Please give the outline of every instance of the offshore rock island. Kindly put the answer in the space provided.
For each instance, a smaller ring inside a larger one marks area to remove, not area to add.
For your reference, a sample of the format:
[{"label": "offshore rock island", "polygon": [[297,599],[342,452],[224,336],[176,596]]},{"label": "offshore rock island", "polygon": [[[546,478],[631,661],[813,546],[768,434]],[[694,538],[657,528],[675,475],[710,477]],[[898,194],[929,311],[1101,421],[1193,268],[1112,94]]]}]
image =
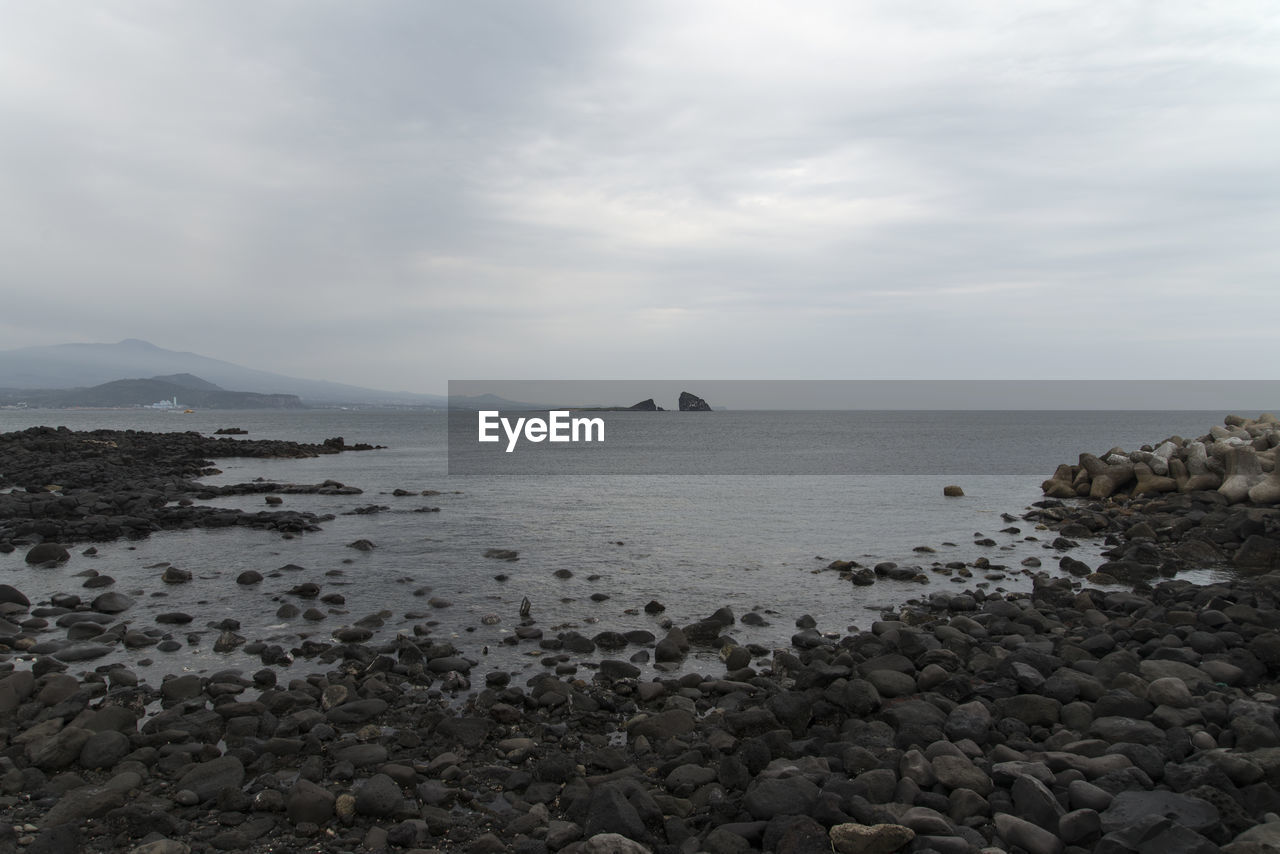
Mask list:
[{"label": "offshore rock island", "polygon": [[[1180,569],[1240,563],[1240,551],[1264,552],[1277,538],[1274,507],[1258,502],[1250,463],[1223,464],[1219,487],[1176,492],[1178,479],[1125,455],[1175,483],[1175,489],[1135,489],[1113,469],[1089,471],[1088,492],[1107,476],[1117,485],[1107,496],[1079,497],[1083,479],[1070,466],[1053,480],[1074,484],[1074,496],[1039,501],[1022,520],[1054,530],[1059,572],[1038,571],[1028,594],[933,588],[859,629],[821,632],[811,617],[797,614],[789,648],[767,649],[740,639],[761,614],[724,608],[685,626],[664,619],[662,602],[638,603],[663,633],[556,630],[524,613],[510,642],[542,656],[549,669],[520,684],[495,669],[472,691],[473,652],[430,632],[376,634],[383,617],[374,615],[302,640],[291,650],[238,635],[234,620],[223,620],[215,650],[242,648],[262,657],[260,671],[173,674],[154,686],[122,663],[87,670],[85,663],[121,646],[141,651],[179,649],[182,631],[132,621],[128,596],[103,593],[88,603],[69,591],[35,598],[0,584],[0,805],[0,850],[108,852],[435,851],[601,854],[744,852],[883,854],[894,852],[1265,852],[1280,844],[1280,767],[1280,581],[1270,569],[1201,585],[1170,577]],[[34,550],[94,534],[124,536],[165,523],[162,506],[211,489],[193,482],[216,458],[235,455],[306,456],[348,449],[339,439],[317,446],[208,439],[195,435],[37,429],[0,436],[1,542]],[[921,569],[837,559],[827,569],[860,585],[902,573],[926,585],[934,574],[961,580],[992,566],[980,557]],[[1228,427],[1234,451],[1249,445],[1263,470],[1276,445],[1260,420]],[[1096,569],[1068,556],[1079,538],[1105,535],[1116,555]],[[709,672],[678,672],[697,650],[720,652]],[[325,593],[319,576],[290,592],[306,602]],[[1220,490],[1243,471],[1252,483],[1237,500]]]},{"label": "offshore rock island", "polygon": [[[649,398],[628,406],[588,407],[576,407],[580,411],[668,411],[656,404],[654,398]],[[677,411],[712,411],[712,407],[703,399],[687,391],[682,391],[678,399]]]},{"label": "offshore rock island", "polygon": [[683,391],[679,397],[678,406],[680,411],[712,411],[712,407],[703,399],[687,391]]}]

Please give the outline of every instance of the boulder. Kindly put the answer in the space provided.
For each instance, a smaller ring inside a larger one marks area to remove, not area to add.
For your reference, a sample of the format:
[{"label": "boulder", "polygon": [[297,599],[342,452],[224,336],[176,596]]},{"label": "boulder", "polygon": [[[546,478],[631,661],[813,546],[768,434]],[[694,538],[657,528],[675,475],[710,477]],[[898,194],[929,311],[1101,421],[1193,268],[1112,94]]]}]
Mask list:
[{"label": "boulder", "polygon": [[995,817],[996,832],[1008,843],[1023,849],[1030,854],[1062,854],[1064,847],[1063,842],[1051,832],[1010,814],[1002,813]]},{"label": "boulder", "polygon": [[293,785],[286,802],[286,815],[293,824],[308,823],[318,825],[324,825],[333,817],[336,799],[334,794],[314,783],[300,777]]},{"label": "boulder", "polygon": [[1239,568],[1252,571],[1263,571],[1280,569],[1280,539],[1259,534],[1253,534],[1244,541],[1234,555],[1233,562]]},{"label": "boulder", "polygon": [[884,824],[866,825],[854,823],[844,823],[831,827],[829,835],[833,849],[840,854],[890,854],[903,848],[915,839],[915,832],[909,828],[895,824]]},{"label": "boulder", "polygon": [[179,779],[175,785],[178,790],[186,789],[194,792],[201,802],[212,800],[224,789],[239,789],[245,778],[245,769],[240,759],[234,756],[223,756],[212,760],[198,764]]},{"label": "boulder", "polygon": [[354,807],[357,814],[366,816],[383,817],[392,816],[404,801],[400,787],[388,774],[378,773],[367,780],[356,790]]},{"label": "boulder", "polygon": [[1209,829],[1219,824],[1220,816],[1218,809],[1207,801],[1187,795],[1161,790],[1148,791],[1125,791],[1116,795],[1109,806],[1101,815],[1102,830],[1106,833],[1122,830],[1135,824],[1141,819],[1152,816],[1162,817],[1196,831]]},{"label": "boulder", "polygon": [[751,785],[743,799],[743,807],[757,820],[767,820],[779,815],[806,815],[813,807],[819,795],[819,790],[815,784],[802,776],[784,778],[759,778]]},{"label": "boulder", "polygon": [[619,834],[629,839],[644,839],[647,834],[643,821],[634,807],[617,787],[605,785],[596,788],[591,795],[584,824],[584,833],[590,837],[600,834]]},{"label": "boulder", "polygon": [[29,550],[25,557],[25,563],[32,565],[53,565],[63,563],[70,559],[70,553],[66,548],[56,543],[40,543]]},{"label": "boulder", "polygon": [[578,850],[583,854],[650,854],[650,850],[643,845],[617,833],[598,833],[583,842]]},{"label": "boulder", "polygon": [[14,604],[25,608],[30,605],[29,599],[20,591],[8,584],[0,584],[0,604]]},{"label": "boulder", "polygon": [[92,608],[96,611],[107,614],[122,613],[134,604],[134,600],[124,594],[113,592],[108,592],[99,595],[92,601]]}]

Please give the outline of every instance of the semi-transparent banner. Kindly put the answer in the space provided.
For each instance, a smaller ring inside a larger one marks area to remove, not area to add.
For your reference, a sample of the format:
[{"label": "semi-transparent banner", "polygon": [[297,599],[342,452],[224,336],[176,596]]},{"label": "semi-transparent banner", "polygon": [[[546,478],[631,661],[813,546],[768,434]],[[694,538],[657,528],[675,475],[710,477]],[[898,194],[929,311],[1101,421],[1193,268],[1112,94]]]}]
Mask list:
[{"label": "semi-transparent banner", "polygon": [[1198,439],[1231,413],[1253,419],[1266,412],[1280,412],[1280,381],[698,381],[455,380],[449,382],[449,474],[578,475],[942,475],[1009,474],[1048,477],[1059,462],[1075,462],[1081,452],[1136,451],[1171,438]]}]

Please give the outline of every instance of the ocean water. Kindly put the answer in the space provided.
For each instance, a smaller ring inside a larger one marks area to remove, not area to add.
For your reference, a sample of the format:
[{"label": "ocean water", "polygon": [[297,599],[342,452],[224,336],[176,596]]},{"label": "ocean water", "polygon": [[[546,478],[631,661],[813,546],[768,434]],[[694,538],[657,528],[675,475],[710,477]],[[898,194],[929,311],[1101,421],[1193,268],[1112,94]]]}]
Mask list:
[{"label": "ocean water", "polygon": [[[0,557],[0,576],[37,602],[56,592],[80,592],[86,569],[108,574],[138,602],[121,616],[138,628],[153,627],[156,614],[181,609],[197,618],[172,634],[186,645],[181,652],[123,651],[87,664],[87,668],[122,660],[153,681],[174,670],[257,669],[258,661],[240,652],[214,654],[211,624],[228,617],[240,621],[240,634],[290,647],[306,636],[325,640],[334,629],[376,612],[386,615],[379,639],[429,623],[433,636],[450,640],[485,668],[537,673],[544,653],[531,644],[505,645],[526,597],[543,632],[648,629],[661,637],[660,618],[684,625],[728,604],[738,614],[760,609],[769,625],[734,627],[735,638],[769,647],[786,646],[800,615],[812,615],[823,632],[868,625],[886,609],[939,590],[1030,588],[1021,560],[1034,556],[1055,573],[1059,554],[1046,547],[1053,536],[1023,521],[1007,522],[1041,497],[1039,482],[1079,454],[1157,442],[1170,435],[1201,436],[1226,413],[1186,412],[908,412],[644,414],[666,442],[678,445],[680,430],[706,430],[710,416],[729,447],[735,435],[776,433],[780,442],[795,442],[802,474],[596,474],[450,475],[446,415],[428,413],[339,411],[170,413],[133,411],[1,411],[0,432],[44,424],[75,429],[213,430],[238,425],[249,437],[317,442],[334,435],[387,448],[302,460],[222,459],[209,484],[264,480],[313,484],[330,478],[363,489],[361,496],[286,495],[285,507],[337,515],[319,531],[288,540],[268,532],[233,529],[157,533],[146,540],[98,544],[94,558],[79,554],[58,570],[30,569],[20,551]],[[880,580],[870,587],[854,587],[823,568],[835,559],[920,565],[982,558],[1008,569],[960,579],[930,572],[928,585]],[[283,601],[309,606],[286,591],[307,580],[346,598],[319,623],[274,616]],[[881,448],[901,459],[926,446],[951,461],[948,473],[873,464]],[[192,583],[172,586],[159,582],[162,561],[194,572]],[[240,496],[211,503],[263,510],[262,496]],[[847,471],[854,451],[873,474],[821,474],[824,468]],[[1101,544],[1089,541],[1071,554],[1097,566]],[[260,585],[241,587],[234,580],[246,568],[268,575]],[[492,548],[518,550],[514,563],[483,557]],[[961,484],[965,498],[943,498],[944,484]],[[710,669],[710,651],[690,660],[689,668]],[[658,618],[642,611],[650,599],[667,606]],[[377,514],[344,515],[370,504],[387,507]],[[358,538],[376,544],[370,552],[347,547]],[[840,467],[813,464],[843,454]],[[991,537],[996,546],[975,545],[978,537]]]}]

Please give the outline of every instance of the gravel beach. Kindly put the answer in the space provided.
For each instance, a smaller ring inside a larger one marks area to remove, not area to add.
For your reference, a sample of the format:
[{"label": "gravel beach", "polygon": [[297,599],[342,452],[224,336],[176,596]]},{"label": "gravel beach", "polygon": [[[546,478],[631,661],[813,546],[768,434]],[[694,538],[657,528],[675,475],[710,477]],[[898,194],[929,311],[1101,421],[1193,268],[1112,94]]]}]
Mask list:
[{"label": "gravel beach", "polygon": [[[740,627],[759,616],[725,608],[661,634],[602,630],[590,637],[524,620],[510,641],[543,658],[544,672],[518,682],[499,670],[471,679],[480,651],[424,634],[377,637],[378,614],[291,649],[240,636],[233,619],[222,626],[216,643],[260,657],[260,670],[173,674],[152,685],[122,663],[94,668],[94,659],[122,646],[146,655],[181,641],[185,614],[153,628],[129,625],[130,597],[106,587],[41,597],[0,585],[0,852],[376,851],[547,852],[843,852],[1195,852],[1280,851],[1280,512],[1266,485],[1275,479],[1276,422],[1233,418],[1200,440],[1163,442],[1127,455],[1119,449],[1060,468],[1022,519],[1046,531],[1059,565],[1040,568],[1029,594],[922,587],[922,595],[880,615],[867,629],[825,633],[800,613],[789,648],[769,649],[739,641]],[[203,507],[201,496],[359,489],[341,484],[245,484],[213,488],[195,482],[217,459],[234,455],[292,457],[366,449],[335,438],[318,446],[170,434],[35,428],[0,439],[0,548],[58,573],[74,548],[181,527],[242,525],[299,537],[326,522],[322,514]],[[700,649],[720,652],[714,672],[662,672]],[[1107,561],[1092,567],[1070,556],[1075,542],[1105,537]],[[837,560],[831,567],[857,585],[896,570]],[[1226,580],[1197,586],[1177,575],[1204,566],[1230,567]],[[982,570],[981,556],[954,570]],[[633,606],[662,613],[658,600]]]}]

